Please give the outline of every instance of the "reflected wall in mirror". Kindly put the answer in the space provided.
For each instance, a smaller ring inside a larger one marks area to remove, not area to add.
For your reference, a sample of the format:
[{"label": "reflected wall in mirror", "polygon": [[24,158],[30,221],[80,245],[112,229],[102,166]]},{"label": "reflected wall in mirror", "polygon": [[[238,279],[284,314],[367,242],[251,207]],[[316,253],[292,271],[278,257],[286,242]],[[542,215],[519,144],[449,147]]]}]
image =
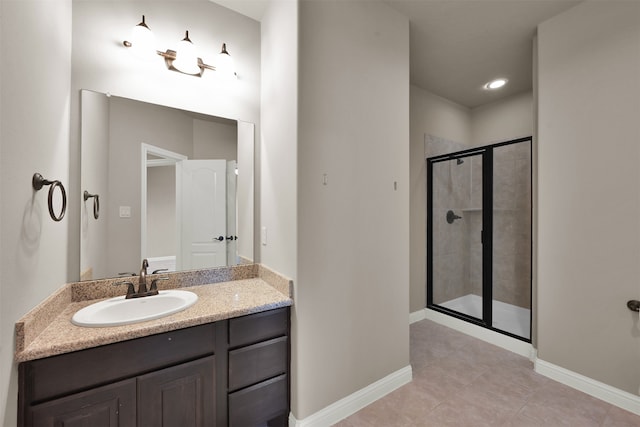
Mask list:
[{"label": "reflected wall in mirror", "polygon": [[81,93],[81,191],[99,195],[100,214],[94,218],[94,198],[87,199],[81,206],[81,232],[80,273],[81,281],[138,274],[142,258],[149,259],[149,272],[161,269],[173,271],[216,267],[253,262],[253,162],[254,124],[205,115],[95,92],[84,89]]}]

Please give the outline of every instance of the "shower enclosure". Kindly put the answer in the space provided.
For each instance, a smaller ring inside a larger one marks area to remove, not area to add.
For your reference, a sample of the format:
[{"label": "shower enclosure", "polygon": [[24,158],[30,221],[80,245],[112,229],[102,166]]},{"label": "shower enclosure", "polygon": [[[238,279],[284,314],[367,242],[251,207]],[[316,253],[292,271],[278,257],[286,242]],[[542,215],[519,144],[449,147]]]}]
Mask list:
[{"label": "shower enclosure", "polygon": [[428,215],[427,222],[427,307],[529,342],[531,331],[531,137],[427,158],[428,185],[427,190]]}]

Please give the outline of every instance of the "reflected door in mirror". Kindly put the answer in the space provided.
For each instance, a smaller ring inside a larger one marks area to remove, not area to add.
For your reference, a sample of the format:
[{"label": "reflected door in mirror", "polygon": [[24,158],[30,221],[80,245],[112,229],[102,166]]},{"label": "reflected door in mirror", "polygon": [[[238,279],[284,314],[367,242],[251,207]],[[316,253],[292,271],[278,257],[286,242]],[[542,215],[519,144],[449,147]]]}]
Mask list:
[{"label": "reflected door in mirror", "polygon": [[227,265],[226,182],[226,160],[185,160],[177,164],[177,173],[181,199],[178,203],[178,207],[181,211],[179,215],[180,237],[179,248],[176,262],[178,270],[218,267]]}]

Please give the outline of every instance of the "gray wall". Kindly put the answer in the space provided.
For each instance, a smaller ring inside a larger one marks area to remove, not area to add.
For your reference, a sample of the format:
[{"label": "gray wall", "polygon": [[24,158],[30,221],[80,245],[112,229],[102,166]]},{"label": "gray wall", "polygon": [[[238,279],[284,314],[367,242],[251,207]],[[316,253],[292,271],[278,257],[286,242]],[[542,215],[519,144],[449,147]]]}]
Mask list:
[{"label": "gray wall", "polygon": [[147,258],[156,257],[176,256],[177,241],[176,236],[176,166],[147,167]]},{"label": "gray wall", "polygon": [[293,406],[295,418],[302,419],[380,379],[409,365],[408,295],[409,273],[409,21],[382,2],[302,1],[300,5],[298,177],[298,266],[295,304],[297,327],[295,356],[298,367],[297,399]]},{"label": "gray wall", "polygon": [[[71,60],[71,1],[53,1],[0,1],[0,53],[11,60],[2,60],[0,87],[0,254],[0,416],[0,423],[5,426],[16,426],[17,400],[17,365],[13,363],[15,321],[62,285],[68,278],[70,210],[62,221],[54,222],[49,216],[47,205],[48,187],[35,194],[31,186],[32,175],[39,171],[45,178],[61,180],[67,190],[68,199],[77,198],[79,193],[69,186],[69,120]],[[46,58],[46,67],[34,66],[34,62]],[[79,234],[79,222],[75,222],[77,229]]]},{"label": "gray wall", "polygon": [[472,145],[477,146],[490,144],[533,135],[534,128],[533,93],[531,91],[522,93],[488,104],[471,109],[470,128]]},{"label": "gray wall", "polygon": [[[197,119],[193,121],[193,158],[198,159],[215,159],[238,160],[238,131],[236,123],[207,121]],[[211,143],[215,140],[215,144]]]},{"label": "gray wall", "polygon": [[640,73],[640,2],[606,2],[588,1],[540,25],[538,33],[539,69],[539,114],[538,305],[538,356],[543,360],[637,395],[640,382],[640,333],[638,316],[627,309],[626,300],[640,298],[640,232],[639,161]]},{"label": "gray wall", "polygon": [[83,91],[81,95],[81,103],[85,112],[91,112],[84,114],[81,129],[81,139],[83,143],[81,150],[81,166],[83,178],[81,192],[87,191],[98,196],[99,210],[99,217],[97,221],[94,217],[94,207],[95,199],[82,200],[80,220],[81,224],[81,243],[80,266],[81,280],[99,277],[107,277],[108,265],[107,259],[108,247],[108,215],[105,215],[105,209],[109,202],[108,179],[109,157],[109,98],[101,94],[90,91]]},{"label": "gray wall", "polygon": [[[408,102],[408,21],[379,2],[306,2],[271,2],[262,21],[263,83],[261,121],[263,128],[261,140],[261,224],[267,228],[267,243],[261,247],[263,263],[294,279],[292,362],[292,414],[300,421],[342,398],[408,365]],[[385,245],[378,236],[394,235],[394,246]],[[393,191],[393,180],[398,181],[398,192]],[[328,184],[323,186],[324,173]]]},{"label": "gray wall", "polygon": [[262,263],[294,280],[294,294],[295,302],[292,310],[291,409],[294,414],[299,414],[301,376],[299,372],[304,366],[298,355],[301,341],[297,306],[300,287],[297,277],[298,243],[297,237],[298,227],[297,205],[298,201],[298,186],[297,182],[298,168],[298,21],[299,5],[297,1],[270,1],[261,22],[262,85],[261,90],[261,133],[258,165],[260,178],[257,184],[260,188],[261,197],[259,206],[260,224],[265,230],[266,240],[259,237]]}]

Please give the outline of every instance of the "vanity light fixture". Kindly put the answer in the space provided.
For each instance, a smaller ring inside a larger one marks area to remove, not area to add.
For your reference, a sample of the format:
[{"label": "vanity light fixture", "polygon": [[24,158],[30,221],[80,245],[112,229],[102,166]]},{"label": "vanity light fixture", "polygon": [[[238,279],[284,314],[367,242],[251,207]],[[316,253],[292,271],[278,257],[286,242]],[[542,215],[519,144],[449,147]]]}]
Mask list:
[{"label": "vanity light fixture", "polygon": [[166,65],[169,70],[176,71],[184,74],[201,77],[206,69],[216,71],[225,77],[231,77],[236,78],[236,74],[233,67],[233,61],[226,48],[226,43],[223,43],[221,52],[218,56],[215,66],[206,64],[198,55],[195,46],[189,37],[189,32],[185,31],[185,36],[178,44],[176,50],[167,49],[166,51],[158,51],[154,46],[155,39],[151,31],[145,21],[145,17],[143,14],[142,21],[132,29],[131,37],[131,41],[123,41],[124,46],[131,49],[136,56],[143,58],[154,57],[157,55],[163,57]]},{"label": "vanity light fixture", "polygon": [[506,85],[508,81],[506,78],[500,78],[492,80],[484,85],[484,89],[489,90],[495,90],[500,88]]}]

